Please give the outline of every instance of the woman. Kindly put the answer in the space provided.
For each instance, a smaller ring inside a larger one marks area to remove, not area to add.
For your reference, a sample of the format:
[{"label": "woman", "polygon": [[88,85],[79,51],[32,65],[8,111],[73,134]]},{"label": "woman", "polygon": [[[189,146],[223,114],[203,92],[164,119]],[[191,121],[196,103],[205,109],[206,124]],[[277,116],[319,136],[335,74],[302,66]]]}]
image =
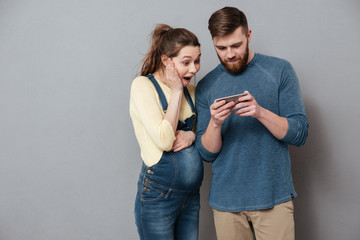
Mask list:
[{"label": "woman", "polygon": [[196,36],[191,32],[182,28],[172,28],[167,25],[160,24],[153,30],[151,46],[144,60],[140,76],[134,79],[131,87],[130,102],[130,112],[136,136],[140,147],[143,164],[139,179],[135,208],[135,217],[140,239],[159,240],[196,240],[198,236],[198,229],[200,201],[199,190],[203,176],[203,167],[202,162],[194,145],[195,137],[194,129],[196,117],[194,103],[195,86],[189,83],[200,68],[200,44]]}]

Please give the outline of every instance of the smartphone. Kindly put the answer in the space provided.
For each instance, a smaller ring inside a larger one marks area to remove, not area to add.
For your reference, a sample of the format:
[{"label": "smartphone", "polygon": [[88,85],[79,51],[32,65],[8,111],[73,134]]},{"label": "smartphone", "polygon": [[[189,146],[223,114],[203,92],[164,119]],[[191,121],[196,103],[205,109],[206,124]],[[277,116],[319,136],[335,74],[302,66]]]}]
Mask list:
[{"label": "smartphone", "polygon": [[225,100],[226,102],[227,103],[231,101],[235,102],[235,104],[239,103],[239,102],[238,98],[244,96],[248,95],[246,94],[248,93],[240,93],[242,94],[238,94],[224,97],[216,99],[216,101],[218,101]]}]

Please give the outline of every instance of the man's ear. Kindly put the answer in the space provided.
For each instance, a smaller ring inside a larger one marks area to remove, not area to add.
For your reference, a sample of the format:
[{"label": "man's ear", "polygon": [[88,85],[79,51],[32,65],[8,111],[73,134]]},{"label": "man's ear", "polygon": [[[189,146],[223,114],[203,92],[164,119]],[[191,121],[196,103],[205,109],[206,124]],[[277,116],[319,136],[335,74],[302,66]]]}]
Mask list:
[{"label": "man's ear", "polygon": [[252,30],[249,29],[248,32],[247,36],[248,42],[249,44],[251,40],[251,38]]}]

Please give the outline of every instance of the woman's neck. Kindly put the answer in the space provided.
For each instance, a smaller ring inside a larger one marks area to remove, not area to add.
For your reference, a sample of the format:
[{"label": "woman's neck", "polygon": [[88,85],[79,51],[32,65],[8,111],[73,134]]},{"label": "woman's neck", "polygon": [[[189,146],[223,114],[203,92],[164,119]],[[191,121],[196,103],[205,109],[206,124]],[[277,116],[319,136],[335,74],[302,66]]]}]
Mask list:
[{"label": "woman's neck", "polygon": [[154,72],[153,75],[155,78],[156,79],[168,87],[170,87],[167,82],[166,79],[164,72],[160,70],[158,70]]}]

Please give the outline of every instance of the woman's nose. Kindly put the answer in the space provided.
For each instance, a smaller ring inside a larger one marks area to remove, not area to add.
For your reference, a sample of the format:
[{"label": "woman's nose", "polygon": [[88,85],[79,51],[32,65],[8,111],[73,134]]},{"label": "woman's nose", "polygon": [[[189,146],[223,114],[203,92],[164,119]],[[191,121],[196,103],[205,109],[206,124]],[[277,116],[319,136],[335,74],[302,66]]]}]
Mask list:
[{"label": "woman's nose", "polygon": [[193,63],[190,65],[189,72],[194,73],[196,73],[197,72],[197,68],[195,64]]}]

